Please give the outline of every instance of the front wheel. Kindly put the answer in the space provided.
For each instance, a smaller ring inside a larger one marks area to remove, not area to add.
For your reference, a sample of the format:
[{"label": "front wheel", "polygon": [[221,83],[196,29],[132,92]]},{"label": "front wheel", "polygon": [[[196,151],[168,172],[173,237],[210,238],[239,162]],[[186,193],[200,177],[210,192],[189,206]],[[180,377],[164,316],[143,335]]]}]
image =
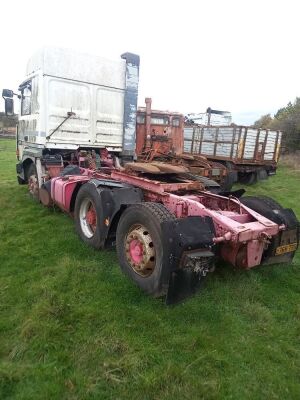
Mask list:
[{"label": "front wheel", "polygon": [[29,193],[32,197],[33,199],[38,200],[39,200],[39,185],[37,172],[36,167],[34,163],[31,163],[28,168],[27,174],[28,178],[28,185]]},{"label": "front wheel", "polygon": [[17,176],[17,181],[19,185],[24,185],[26,183],[24,179],[23,179],[19,176]]},{"label": "front wheel", "polygon": [[164,250],[162,244],[162,239],[161,222],[175,218],[162,204],[154,203],[143,203],[129,206],[122,215],[118,225],[116,240],[117,250],[120,266],[123,272],[130,278],[143,290],[147,293],[153,296],[158,297],[166,294],[168,282],[164,282],[163,260],[164,256]]},{"label": "front wheel", "polygon": [[98,249],[102,247],[101,222],[103,222],[102,213],[102,209],[100,200],[99,195],[95,186],[87,183],[82,186],[79,191],[76,198],[74,213],[75,224],[76,230],[81,239],[87,244],[94,248]]}]

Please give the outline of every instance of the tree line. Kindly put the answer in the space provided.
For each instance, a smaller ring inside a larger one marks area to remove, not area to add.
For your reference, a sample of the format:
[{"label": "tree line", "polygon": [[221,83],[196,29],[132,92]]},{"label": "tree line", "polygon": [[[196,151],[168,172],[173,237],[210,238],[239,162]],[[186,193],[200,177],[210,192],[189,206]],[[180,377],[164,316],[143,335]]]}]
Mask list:
[{"label": "tree line", "polygon": [[283,146],[290,151],[300,150],[300,97],[296,97],[294,103],[290,102],[284,107],[279,109],[276,114],[272,118],[271,114],[267,114],[262,116],[252,125],[256,128],[266,129],[279,130],[283,131]]}]

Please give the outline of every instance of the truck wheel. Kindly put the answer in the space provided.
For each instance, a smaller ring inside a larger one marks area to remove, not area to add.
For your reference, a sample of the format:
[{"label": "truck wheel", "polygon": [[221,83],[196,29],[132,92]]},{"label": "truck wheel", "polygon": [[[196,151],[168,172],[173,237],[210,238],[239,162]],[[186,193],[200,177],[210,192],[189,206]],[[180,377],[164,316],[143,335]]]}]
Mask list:
[{"label": "truck wheel", "polygon": [[257,179],[256,174],[255,172],[252,172],[248,173],[243,173],[239,174],[239,175],[238,179],[239,183],[247,185],[251,185],[255,183]]},{"label": "truck wheel", "polygon": [[233,163],[228,161],[222,163],[226,168],[227,170],[227,174],[224,180],[221,184],[222,191],[229,191],[231,190],[233,185],[238,182],[238,174]]},{"label": "truck wheel", "polygon": [[226,176],[221,184],[221,187],[222,191],[230,191],[232,188],[233,184],[234,184],[236,179],[235,178],[234,174],[230,171],[228,170],[227,176]]},{"label": "truck wheel", "polygon": [[19,185],[24,185],[26,182],[19,176],[17,176],[17,181]]},{"label": "truck wheel", "polygon": [[28,186],[29,192],[33,199],[38,200],[39,200],[39,188],[38,177],[36,167],[34,163],[31,163],[28,168],[27,172],[28,180]]},{"label": "truck wheel", "polygon": [[161,222],[176,218],[162,204],[154,203],[143,203],[130,206],[125,210],[120,219],[117,230],[116,243],[119,262],[122,271],[138,285],[143,290],[147,293],[155,297],[163,296],[167,290],[167,286],[163,279],[163,256],[164,250],[162,244],[162,239]]},{"label": "truck wheel", "polygon": [[274,222],[278,224],[283,224],[284,222],[282,218],[278,214],[274,213],[274,210],[283,210],[282,206],[274,200],[266,196],[245,196],[240,199],[241,203],[258,213]]},{"label": "truck wheel", "polygon": [[74,214],[75,224],[76,230],[81,239],[87,244],[94,248],[98,249],[102,247],[100,224],[102,220],[102,210],[101,205],[99,199],[99,195],[97,191],[95,186],[87,183],[82,186],[79,190],[76,198],[75,205]]},{"label": "truck wheel", "polygon": [[[274,210],[282,210],[283,208],[279,203],[272,198],[271,198],[267,196],[259,195],[261,196],[252,197],[258,199],[259,199]],[[250,198],[253,196],[249,196],[245,198]]]},{"label": "truck wheel", "polygon": [[[296,231],[297,233],[293,235],[293,242],[296,242],[298,248],[299,242],[299,224],[297,218],[292,210],[284,209],[281,205],[271,198],[267,196],[247,196],[240,199],[241,203],[279,225],[284,224],[288,230]],[[282,232],[280,232],[272,238],[268,248],[263,252],[263,263],[290,262],[292,261],[296,251],[279,256],[274,257],[275,249],[280,245],[282,234]]]},{"label": "truck wheel", "polygon": [[264,180],[268,179],[268,175],[266,170],[264,169],[259,169],[257,172],[257,180]]}]

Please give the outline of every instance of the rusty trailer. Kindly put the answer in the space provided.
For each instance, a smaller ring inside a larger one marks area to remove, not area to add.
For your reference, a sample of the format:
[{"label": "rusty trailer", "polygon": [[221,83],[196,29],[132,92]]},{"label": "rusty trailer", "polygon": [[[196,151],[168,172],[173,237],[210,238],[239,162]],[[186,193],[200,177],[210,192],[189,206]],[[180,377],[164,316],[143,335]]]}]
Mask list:
[{"label": "rusty trailer", "polygon": [[151,107],[152,102],[151,98],[145,98],[146,107],[139,107],[137,111],[136,142],[136,151],[139,161],[151,162],[155,160],[165,161],[173,165],[181,166],[186,168],[186,173],[189,172],[191,177],[193,175],[205,183],[207,188],[215,190],[220,187],[225,190],[230,190],[232,185],[229,181],[227,168],[222,164],[216,161],[210,161],[204,156],[200,156],[196,154],[190,154],[184,153],[184,115],[180,113],[160,110],[153,110]]},{"label": "rusty trailer", "polygon": [[282,136],[282,132],[241,126],[205,126],[194,124],[186,124],[184,131],[184,152],[191,154],[204,156],[211,160],[218,161],[222,163],[232,170],[237,171],[239,182],[247,184],[252,183],[258,179],[265,179],[270,175],[275,174],[279,157]]}]

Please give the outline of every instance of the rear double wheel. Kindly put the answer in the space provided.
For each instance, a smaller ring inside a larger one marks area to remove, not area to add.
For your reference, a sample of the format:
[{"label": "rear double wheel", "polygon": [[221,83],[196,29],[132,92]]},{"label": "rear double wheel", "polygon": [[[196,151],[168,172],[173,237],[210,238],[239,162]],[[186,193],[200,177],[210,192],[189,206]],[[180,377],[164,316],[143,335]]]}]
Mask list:
[{"label": "rear double wheel", "polygon": [[142,203],[129,206],[124,212],[121,217],[118,225],[116,238],[117,252],[120,266],[124,274],[134,281],[139,287],[147,293],[156,297],[163,296],[167,290],[167,282],[164,281],[164,272],[163,268],[164,250],[162,242],[162,236],[161,223],[175,218],[162,204],[154,203]]}]

